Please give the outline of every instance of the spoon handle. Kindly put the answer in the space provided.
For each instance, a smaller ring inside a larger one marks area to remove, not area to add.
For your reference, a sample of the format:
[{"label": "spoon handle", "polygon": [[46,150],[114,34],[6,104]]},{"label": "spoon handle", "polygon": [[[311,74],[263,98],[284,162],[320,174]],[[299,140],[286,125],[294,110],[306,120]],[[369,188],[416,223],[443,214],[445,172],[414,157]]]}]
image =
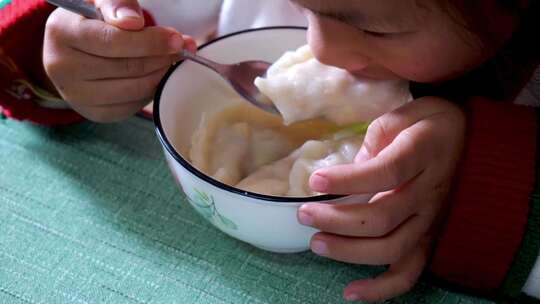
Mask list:
[{"label": "spoon handle", "polygon": [[184,49],[185,50],[182,50],[181,54],[183,58],[188,59],[203,65],[213,70],[219,74],[223,75],[222,76],[227,74],[229,67],[228,65],[221,64],[200,56],[196,55],[191,52]]},{"label": "spoon handle", "polygon": [[88,2],[84,0],[47,0],[47,2],[58,7],[60,7],[70,11],[81,15],[87,18],[92,19],[104,20],[104,19],[99,9],[96,8],[93,4]]}]

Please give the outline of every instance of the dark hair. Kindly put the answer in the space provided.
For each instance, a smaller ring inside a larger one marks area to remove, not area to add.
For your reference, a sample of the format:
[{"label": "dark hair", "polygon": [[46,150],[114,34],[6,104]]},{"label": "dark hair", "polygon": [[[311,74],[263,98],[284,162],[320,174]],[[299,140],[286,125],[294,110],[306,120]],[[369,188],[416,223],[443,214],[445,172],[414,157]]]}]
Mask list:
[{"label": "dark hair", "polygon": [[444,8],[454,19],[465,27],[469,33],[479,40],[487,48],[498,48],[487,61],[477,68],[453,80],[437,84],[423,84],[413,83],[410,88],[415,97],[434,95],[458,101],[462,101],[472,96],[484,96],[492,99],[501,100],[513,99],[529,79],[540,63],[540,0],[530,0],[528,4],[518,0],[492,0],[492,2],[517,18],[519,23],[509,39],[502,41],[501,34],[495,31],[489,25],[489,16],[483,6],[487,0],[440,0]]}]

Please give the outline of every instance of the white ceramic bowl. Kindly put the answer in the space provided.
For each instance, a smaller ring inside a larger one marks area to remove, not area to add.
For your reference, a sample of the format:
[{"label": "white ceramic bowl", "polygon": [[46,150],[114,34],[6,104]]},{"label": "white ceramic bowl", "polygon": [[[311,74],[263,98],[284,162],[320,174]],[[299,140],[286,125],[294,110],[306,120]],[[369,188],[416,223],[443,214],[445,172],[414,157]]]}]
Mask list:
[{"label": "white ceramic bowl", "polygon": [[[309,240],[316,230],[298,223],[296,214],[299,206],[307,202],[322,202],[333,203],[347,200],[347,197],[333,196],[329,195],[301,198],[276,197],[247,192],[221,183],[204,174],[192,166],[186,159],[190,148],[192,135],[199,123],[202,113],[215,111],[234,101],[238,102],[238,95],[217,74],[206,68],[190,61],[184,61],[171,68],[158,88],[154,102],[154,118],[159,138],[163,146],[167,162],[176,180],[183,190],[192,206],[204,217],[216,227],[228,235],[263,249],[276,252],[299,252],[309,249]],[[273,27],[235,33],[210,42],[200,48],[199,54],[222,63],[232,63],[245,60],[265,60],[272,63],[285,52],[306,44],[306,32],[304,28],[292,27]]]}]

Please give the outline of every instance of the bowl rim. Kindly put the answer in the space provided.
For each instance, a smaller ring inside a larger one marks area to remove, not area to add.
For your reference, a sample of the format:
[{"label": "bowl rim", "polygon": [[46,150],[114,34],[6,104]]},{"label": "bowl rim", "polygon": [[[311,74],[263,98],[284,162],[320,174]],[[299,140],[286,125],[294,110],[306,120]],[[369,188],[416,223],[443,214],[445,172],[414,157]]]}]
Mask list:
[{"label": "bowl rim", "polygon": [[[168,139],[161,122],[160,110],[161,96],[165,86],[171,76],[177,68],[181,66],[184,60],[182,60],[170,67],[160,82],[157,88],[154,96],[153,115],[153,120],[158,138],[167,151],[173,158],[177,162],[191,173],[200,179],[222,190],[242,196],[270,202],[291,203],[319,202],[340,199],[348,195],[341,195],[327,194],[315,196],[301,197],[295,197],[275,196],[262,194],[243,190],[223,183],[205,174],[196,168],[180,155]],[[297,26],[272,26],[270,27],[264,27],[248,29],[231,33],[211,40],[198,47],[198,51],[223,39],[251,32],[273,30],[299,30],[306,31],[307,27]]]}]

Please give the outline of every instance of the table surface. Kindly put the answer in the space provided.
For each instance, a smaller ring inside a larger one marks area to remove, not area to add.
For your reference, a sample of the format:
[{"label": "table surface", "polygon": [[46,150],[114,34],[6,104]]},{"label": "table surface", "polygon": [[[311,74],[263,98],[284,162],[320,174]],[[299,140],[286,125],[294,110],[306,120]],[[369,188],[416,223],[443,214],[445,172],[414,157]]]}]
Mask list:
[{"label": "table surface", "polygon": [[[122,123],[103,125],[85,123],[59,128],[48,128],[10,120],[0,120],[0,285],[0,303],[251,303],[343,303],[341,292],[348,281],[380,274],[381,268],[343,264],[309,254],[276,254],[265,252],[224,235],[206,222],[188,205],[169,172],[151,122],[137,117]],[[422,281],[412,292],[387,303],[492,303],[488,301],[443,290]]]}]

